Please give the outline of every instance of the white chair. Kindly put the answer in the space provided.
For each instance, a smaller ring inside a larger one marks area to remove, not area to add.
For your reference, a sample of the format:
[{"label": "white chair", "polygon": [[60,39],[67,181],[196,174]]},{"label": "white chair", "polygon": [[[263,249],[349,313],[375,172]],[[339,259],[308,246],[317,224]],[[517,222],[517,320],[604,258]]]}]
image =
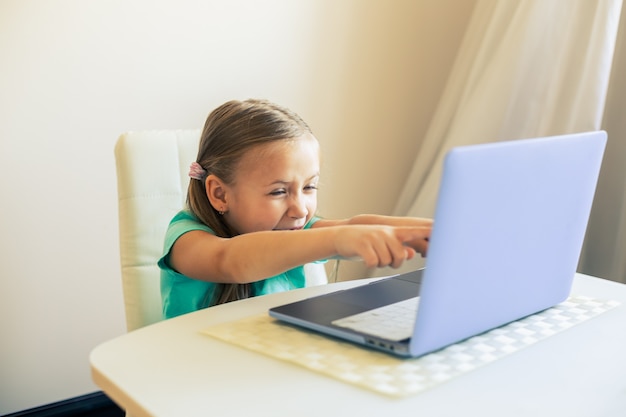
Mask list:
[{"label": "white chair", "polygon": [[[162,305],[160,295],[160,273],[157,262],[161,255],[165,231],[172,217],[184,206],[189,181],[188,174],[189,165],[196,159],[200,130],[163,130],[130,132],[120,135],[115,147],[118,191],[120,255],[127,330],[130,331],[162,320]],[[307,286],[327,283],[326,273],[322,264],[305,265]]]}]

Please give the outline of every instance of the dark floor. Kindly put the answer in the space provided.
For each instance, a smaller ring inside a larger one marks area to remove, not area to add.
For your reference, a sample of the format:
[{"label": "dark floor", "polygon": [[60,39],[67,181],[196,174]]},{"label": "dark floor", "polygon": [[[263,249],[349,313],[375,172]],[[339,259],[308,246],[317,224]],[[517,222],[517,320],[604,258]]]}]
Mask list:
[{"label": "dark floor", "polygon": [[101,392],[94,393],[46,405],[6,415],[3,417],[124,417],[126,413]]}]

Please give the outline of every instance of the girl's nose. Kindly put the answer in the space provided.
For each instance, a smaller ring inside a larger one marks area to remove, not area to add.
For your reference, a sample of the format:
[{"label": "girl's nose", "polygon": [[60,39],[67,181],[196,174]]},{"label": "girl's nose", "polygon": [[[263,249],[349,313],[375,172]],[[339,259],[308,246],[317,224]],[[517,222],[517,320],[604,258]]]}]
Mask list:
[{"label": "girl's nose", "polygon": [[288,213],[290,217],[295,218],[302,218],[307,216],[308,212],[306,205],[306,200],[301,194],[293,196],[291,202]]}]

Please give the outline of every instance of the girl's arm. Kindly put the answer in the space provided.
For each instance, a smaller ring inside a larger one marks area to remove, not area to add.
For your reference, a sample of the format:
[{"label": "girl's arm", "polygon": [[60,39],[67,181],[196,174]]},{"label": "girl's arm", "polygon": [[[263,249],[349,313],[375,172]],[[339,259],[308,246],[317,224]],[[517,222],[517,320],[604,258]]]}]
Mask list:
[{"label": "girl's arm", "polygon": [[341,225],[384,225],[397,227],[404,226],[427,227],[432,227],[433,222],[432,219],[426,218],[412,217],[390,216],[367,214],[362,214],[346,219],[337,220],[327,219],[320,219],[312,226],[313,228],[334,226]]},{"label": "girl's arm", "polygon": [[[386,266],[399,267],[405,260],[410,259],[415,255],[415,249],[425,254],[426,240],[430,234],[430,225],[412,225],[395,227],[386,225],[335,223],[333,228],[328,220],[319,220],[312,229],[292,231],[269,231],[249,233],[230,238],[220,238],[204,231],[191,231],[183,235],[174,243],[169,258],[170,265],[180,273],[192,278],[219,283],[242,283],[258,281],[312,261],[338,256],[347,257],[360,257],[368,267],[381,267]],[[417,241],[425,242],[422,247],[414,248]]]},{"label": "girl's arm", "polygon": [[342,225],[377,225],[397,227],[415,227],[428,229],[429,236],[421,236],[415,239],[404,241],[403,244],[412,248],[423,256],[426,256],[428,245],[428,241],[430,233],[433,223],[432,219],[427,218],[411,217],[390,216],[367,214],[361,214],[348,219],[338,220],[320,219],[311,227],[316,228],[321,228]]}]

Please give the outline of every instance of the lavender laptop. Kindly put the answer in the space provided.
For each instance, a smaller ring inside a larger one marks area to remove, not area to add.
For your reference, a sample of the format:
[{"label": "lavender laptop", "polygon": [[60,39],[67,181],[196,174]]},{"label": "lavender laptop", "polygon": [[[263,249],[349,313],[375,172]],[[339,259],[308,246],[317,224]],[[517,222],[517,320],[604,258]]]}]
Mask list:
[{"label": "lavender laptop", "polygon": [[[604,131],[593,132],[457,147],[446,155],[434,219],[434,224],[425,268],[350,289],[315,297],[270,309],[269,314],[282,321],[404,357],[417,357],[551,307],[565,300],[569,295],[585,234],[607,138]],[[353,317],[368,315],[370,310],[402,305],[410,319],[403,332],[386,335],[383,331],[393,328],[389,319],[376,330],[361,330]]]}]

